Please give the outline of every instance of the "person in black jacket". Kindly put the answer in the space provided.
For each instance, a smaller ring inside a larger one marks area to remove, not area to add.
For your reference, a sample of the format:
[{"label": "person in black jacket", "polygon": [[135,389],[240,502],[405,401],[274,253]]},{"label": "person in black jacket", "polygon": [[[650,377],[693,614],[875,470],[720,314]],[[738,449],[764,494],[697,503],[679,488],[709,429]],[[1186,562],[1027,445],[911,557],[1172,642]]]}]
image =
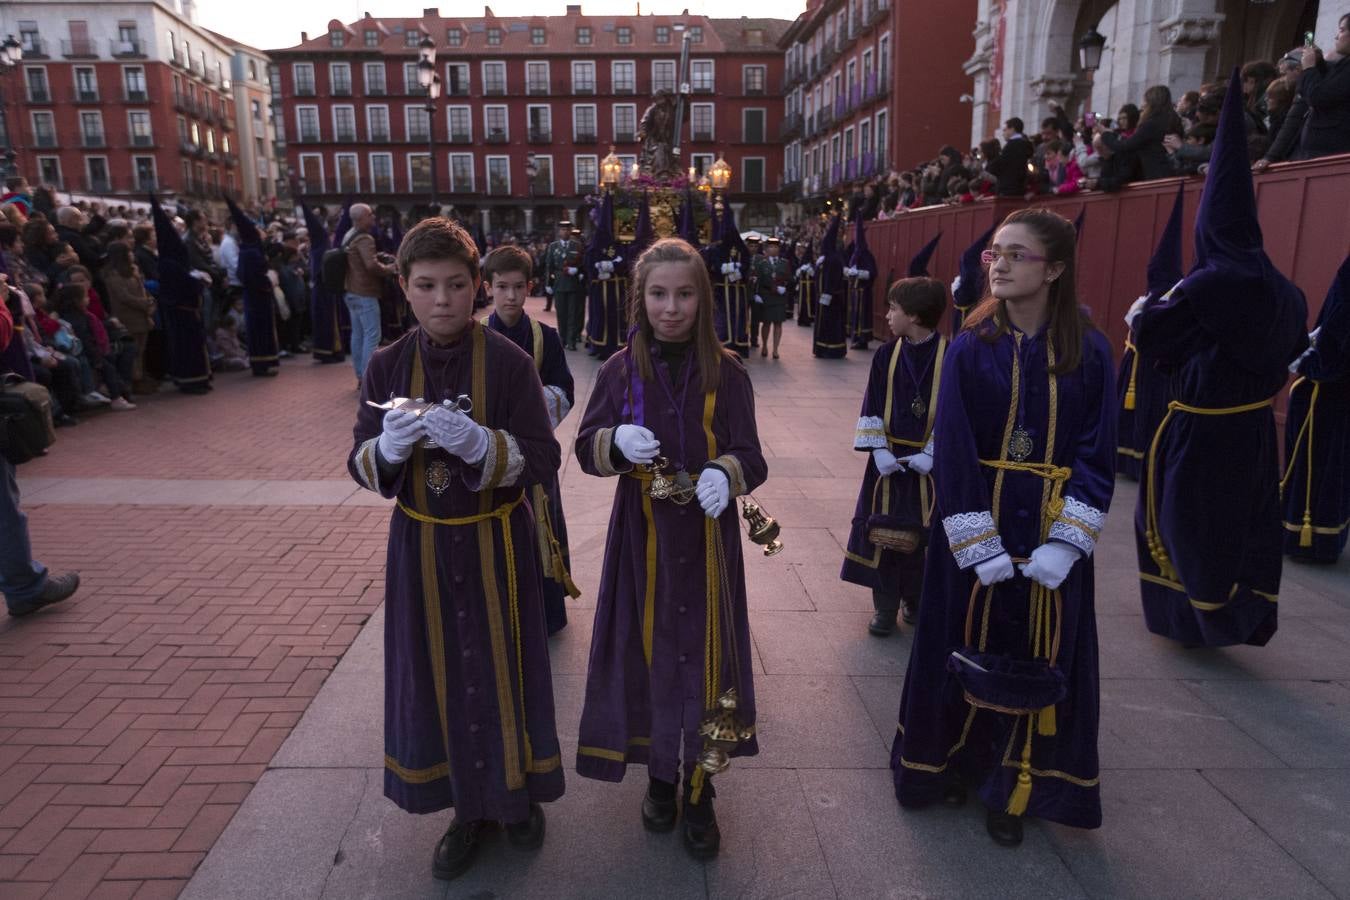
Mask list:
[{"label": "person in black jacket", "polygon": [[1034,154],[1034,146],[1023,134],[1024,124],[1020,118],[1015,117],[1006,121],[1004,127],[1004,143],[997,157],[989,160],[985,170],[996,177],[996,191],[999,196],[1022,196],[1027,192],[1028,166]]},{"label": "person in black jacket", "polygon": [[1306,100],[1309,110],[1300,148],[1300,159],[1350,152],[1350,12],[1340,18],[1333,53],[1325,58],[1319,48],[1307,47],[1303,51],[1299,93]]},{"label": "person in black jacket", "polygon": [[1155,85],[1146,90],[1144,97],[1144,106],[1138,125],[1127,138],[1112,132],[1103,132],[1102,142],[1117,156],[1134,162],[1117,171],[1133,171],[1142,181],[1170,177],[1175,173],[1163,141],[1166,134],[1184,134],[1184,127],[1174,108],[1170,91],[1166,85]]}]

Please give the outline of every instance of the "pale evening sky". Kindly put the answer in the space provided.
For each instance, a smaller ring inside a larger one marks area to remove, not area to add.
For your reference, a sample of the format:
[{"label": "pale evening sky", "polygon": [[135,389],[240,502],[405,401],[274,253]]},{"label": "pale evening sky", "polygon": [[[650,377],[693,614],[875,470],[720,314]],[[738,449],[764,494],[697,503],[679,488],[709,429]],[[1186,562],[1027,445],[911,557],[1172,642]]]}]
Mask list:
[{"label": "pale evening sky", "polygon": [[[391,0],[376,2],[357,0],[278,2],[274,0],[197,0],[198,24],[263,50],[293,46],[299,42],[301,31],[307,31],[312,37],[325,32],[327,23],[333,17],[350,23],[368,12],[385,17],[420,17],[424,8],[439,7],[444,15],[454,11],[464,15],[481,16],[483,4],[489,6],[497,16],[544,15],[564,15],[567,0],[486,0],[486,4],[461,0]],[[677,14],[687,8],[690,13],[730,17],[740,16],[793,19],[805,9],[805,0],[741,0],[733,4],[711,0],[667,0],[641,3],[643,13]],[[588,15],[634,15],[639,4],[634,0],[582,0],[582,11]]]}]

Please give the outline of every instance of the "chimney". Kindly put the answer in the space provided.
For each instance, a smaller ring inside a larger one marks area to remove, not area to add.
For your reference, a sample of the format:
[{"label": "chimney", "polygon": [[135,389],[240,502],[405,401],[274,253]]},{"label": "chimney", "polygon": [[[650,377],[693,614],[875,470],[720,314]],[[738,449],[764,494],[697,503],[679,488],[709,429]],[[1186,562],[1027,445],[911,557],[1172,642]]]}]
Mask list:
[{"label": "chimney", "polygon": [[305,43],[309,40],[307,31],[301,31],[301,43]]},{"label": "chimney", "polygon": [[581,4],[568,4],[566,7],[566,16],[580,16],[582,13]]},{"label": "chimney", "polygon": [[366,13],[365,11],[363,18],[366,20],[371,20],[373,17],[371,13],[367,11]]},{"label": "chimney", "polygon": [[439,8],[423,8],[423,18],[439,18]]}]

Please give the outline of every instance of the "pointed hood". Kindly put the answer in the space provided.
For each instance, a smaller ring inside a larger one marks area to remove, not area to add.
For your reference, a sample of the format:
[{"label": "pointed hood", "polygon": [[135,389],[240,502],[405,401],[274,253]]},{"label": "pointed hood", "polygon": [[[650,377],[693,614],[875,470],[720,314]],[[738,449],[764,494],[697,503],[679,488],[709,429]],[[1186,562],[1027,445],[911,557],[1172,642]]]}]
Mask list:
[{"label": "pointed hood", "polygon": [[1074,226],[1077,238],[1081,240],[1086,217],[1086,204],[1074,221]]},{"label": "pointed hood", "polygon": [[158,254],[161,264],[165,261],[171,261],[184,266],[188,265],[188,253],[185,243],[161,205],[157,195],[151,194],[149,198],[156,235]]},{"label": "pointed hood", "polygon": [[1343,262],[1330,287],[1318,316],[1315,345],[1316,349],[1312,356],[1300,369],[1300,373],[1318,380],[1336,381],[1345,379],[1347,366],[1350,362],[1350,256]]},{"label": "pointed hood", "polygon": [[825,257],[827,261],[838,252],[838,235],[842,220],[838,214],[832,216],[822,237],[819,255]]},{"label": "pointed hood", "polygon": [[350,212],[351,202],[344,202],[340,216],[334,231],[332,245],[335,246],[340,246],[347,233],[351,229],[352,223]]},{"label": "pointed hood", "polygon": [[961,255],[958,266],[958,278],[952,288],[954,304],[959,307],[968,308],[979,302],[985,292],[985,268],[981,260],[981,255],[987,247],[997,227],[991,226],[974,241]]},{"label": "pointed hood", "polygon": [[631,243],[628,255],[631,261],[635,261],[640,254],[655,242],[656,236],[652,225],[648,192],[644,190],[639,204],[635,226],[634,238]]},{"label": "pointed hood", "polygon": [[238,232],[241,245],[261,245],[261,234],[253,221],[235,202],[230,196],[226,200],[230,214]]},{"label": "pointed hood", "polygon": [[696,248],[700,247],[697,225],[694,213],[694,198],[691,190],[686,188],[683,202],[681,208],[678,229],[678,236]]},{"label": "pointed hood", "polygon": [[864,269],[874,275],[877,270],[876,261],[867,244],[865,232],[865,221],[860,215],[855,222],[855,236],[849,265],[858,269]]},{"label": "pointed hood", "polygon": [[1262,234],[1257,217],[1256,201],[1248,154],[1240,70],[1235,67],[1231,76],[1215,137],[1195,226],[1196,265],[1238,265],[1250,271],[1257,261],[1253,253],[1268,265],[1263,248]]},{"label": "pointed hood", "polygon": [[910,261],[907,273],[908,277],[929,277],[928,265],[942,236],[941,232],[934,236]]},{"label": "pointed hood", "polygon": [[613,234],[613,194],[606,192],[597,213],[593,218],[595,226],[588,248],[591,252],[600,251],[602,252],[614,243]]},{"label": "pointed hood", "polygon": [[1149,296],[1160,297],[1178,283],[1183,278],[1182,261],[1182,224],[1184,205],[1185,181],[1179,186],[1169,218],[1147,267],[1147,288]]},{"label": "pointed hood", "polygon": [[322,258],[331,246],[330,239],[325,224],[307,202],[307,198],[302,196],[299,204],[303,215],[310,243],[309,264],[312,291],[324,292],[322,273]]}]

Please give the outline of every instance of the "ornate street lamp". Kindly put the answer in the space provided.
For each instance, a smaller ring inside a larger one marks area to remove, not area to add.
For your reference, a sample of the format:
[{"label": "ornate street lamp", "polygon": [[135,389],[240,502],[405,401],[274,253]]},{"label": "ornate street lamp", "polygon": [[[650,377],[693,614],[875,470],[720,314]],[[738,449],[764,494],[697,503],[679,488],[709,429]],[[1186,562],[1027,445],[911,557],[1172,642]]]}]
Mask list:
[{"label": "ornate street lamp", "polygon": [[618,186],[622,176],[622,164],[611,145],[610,153],[600,162],[600,173],[602,185],[606,191],[612,191]]},{"label": "ornate street lamp", "polygon": [[441,93],[441,80],[435,69],[436,49],[434,43],[428,35],[419,43],[419,57],[417,65],[418,82],[427,93],[427,101],[424,107],[427,119],[429,167],[429,211],[434,215],[438,213],[437,194],[437,168],[435,156],[435,121],[436,103]]},{"label": "ornate street lamp", "polygon": [[1102,53],[1106,43],[1106,38],[1097,31],[1094,26],[1087,31],[1080,39],[1078,43],[1080,58],[1080,69],[1086,72],[1095,72],[1100,66]]},{"label": "ornate street lamp", "polygon": [[728,187],[732,177],[732,168],[721,155],[714,163],[709,170],[709,175],[712,187],[715,191],[722,192]]}]

